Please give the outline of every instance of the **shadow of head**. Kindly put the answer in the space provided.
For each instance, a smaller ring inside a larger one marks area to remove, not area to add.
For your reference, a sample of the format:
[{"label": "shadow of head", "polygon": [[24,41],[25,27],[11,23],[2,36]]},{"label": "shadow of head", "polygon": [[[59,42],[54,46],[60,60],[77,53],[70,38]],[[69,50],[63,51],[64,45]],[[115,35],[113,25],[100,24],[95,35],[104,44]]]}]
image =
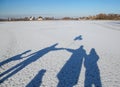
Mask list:
[{"label": "shadow of head", "polygon": [[43,69],[40,71],[38,72],[45,73],[46,71],[47,70]]},{"label": "shadow of head", "polygon": [[94,48],[92,48],[90,52],[91,55],[97,54]]},{"label": "shadow of head", "polygon": [[82,45],[77,49],[75,50],[79,53],[83,52],[81,53],[85,54],[87,52],[84,50],[84,46]]},{"label": "shadow of head", "polygon": [[83,49],[84,47],[82,44],[79,48],[79,49]]}]

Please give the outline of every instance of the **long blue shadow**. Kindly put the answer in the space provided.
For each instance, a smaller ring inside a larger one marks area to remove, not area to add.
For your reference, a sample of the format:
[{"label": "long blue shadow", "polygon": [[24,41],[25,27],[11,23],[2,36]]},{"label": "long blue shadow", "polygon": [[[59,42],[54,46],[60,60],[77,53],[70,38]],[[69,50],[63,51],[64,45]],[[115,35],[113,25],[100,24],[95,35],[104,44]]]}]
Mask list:
[{"label": "long blue shadow", "polygon": [[58,80],[59,78],[59,82],[57,86],[58,87],[72,87],[77,84],[81,70],[83,58],[86,54],[86,52],[83,48],[83,46],[79,46],[81,47],[75,50],[71,49],[66,49],[67,51],[72,53],[71,57],[69,59],[57,75]]},{"label": "long blue shadow", "polygon": [[0,66],[3,66],[5,64],[10,63],[8,62],[19,60],[25,58],[21,56],[25,54],[26,54],[32,50],[28,50],[22,53],[12,57],[5,60],[1,62],[0,61]]},{"label": "long blue shadow", "polygon": [[41,83],[42,83],[42,79],[44,75],[44,73],[47,71],[43,69],[41,70],[40,70],[38,74],[28,83],[26,87],[40,87]]},{"label": "long blue shadow", "polygon": [[100,73],[99,68],[97,64],[97,62],[99,58],[99,57],[96,52],[94,48],[92,50],[91,48],[90,54],[85,57],[84,65],[86,69],[85,74],[85,76],[84,87],[93,87],[92,85],[94,85],[94,87],[103,87],[102,86],[100,77]]},{"label": "long blue shadow", "polygon": [[[2,79],[0,79],[0,83],[4,82],[7,79],[10,78],[12,75],[16,74],[18,72],[33,62],[37,61],[40,58],[49,52],[51,51],[55,51],[55,50],[62,50],[63,48],[55,48],[55,46],[59,45],[57,43],[49,47],[44,48],[44,49],[40,50],[40,51],[36,52],[31,55],[30,56],[28,59],[25,60],[14,66],[11,68],[0,74],[0,77],[3,77]],[[4,75],[5,75],[5,76]],[[4,76],[4,77],[3,76]]]}]

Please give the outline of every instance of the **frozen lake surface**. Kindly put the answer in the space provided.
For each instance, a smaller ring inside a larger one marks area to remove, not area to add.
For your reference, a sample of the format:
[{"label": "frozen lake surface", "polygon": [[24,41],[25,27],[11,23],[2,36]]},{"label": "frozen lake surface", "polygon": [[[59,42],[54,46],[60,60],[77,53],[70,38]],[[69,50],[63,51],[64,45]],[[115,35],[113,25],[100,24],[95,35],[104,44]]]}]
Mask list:
[{"label": "frozen lake surface", "polygon": [[120,30],[120,21],[34,21],[24,22],[0,22],[0,87],[57,87],[92,87],[106,87],[120,87]]}]

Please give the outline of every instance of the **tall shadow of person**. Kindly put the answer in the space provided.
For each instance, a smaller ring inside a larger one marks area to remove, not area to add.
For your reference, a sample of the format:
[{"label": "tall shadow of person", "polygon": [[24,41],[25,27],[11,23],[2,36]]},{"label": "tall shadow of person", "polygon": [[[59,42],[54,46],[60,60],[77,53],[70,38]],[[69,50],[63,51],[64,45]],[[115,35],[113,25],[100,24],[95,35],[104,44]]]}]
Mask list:
[{"label": "tall shadow of person", "polygon": [[[49,47],[47,47],[37,52],[36,52],[31,55],[30,56],[28,59],[26,59],[18,64],[16,65],[11,68],[0,74],[0,77],[4,76],[2,79],[0,79],[0,83],[4,82],[5,80],[12,76],[12,75],[16,74],[18,72],[33,62],[37,61],[40,58],[49,52],[51,51],[55,51],[55,50],[61,50],[62,48],[56,48],[56,46],[59,45],[57,43]],[[5,76],[4,76],[5,75]]]},{"label": "tall shadow of person", "polygon": [[28,50],[22,53],[12,57],[5,60],[1,62],[0,61],[0,66],[2,66],[10,62],[18,60],[25,58],[26,57],[21,57],[25,54],[26,54],[32,50]]},{"label": "tall shadow of person", "polygon": [[66,49],[67,51],[72,53],[71,57],[69,59],[66,63],[62,68],[58,74],[57,75],[58,80],[59,78],[59,82],[57,86],[58,87],[72,87],[77,84],[79,77],[82,65],[83,58],[86,54],[86,52],[83,48],[83,46],[79,46],[81,47],[75,50],[71,49]]},{"label": "tall shadow of person", "polygon": [[85,74],[85,76],[84,87],[92,87],[93,84],[94,86],[95,87],[102,87],[101,82],[100,76],[100,72],[98,67],[97,62],[99,58],[99,57],[96,52],[94,48],[92,48],[89,55],[85,57],[84,65],[86,69]]},{"label": "tall shadow of person", "polygon": [[43,76],[46,71],[47,70],[41,69],[43,70],[40,70],[36,76],[28,83],[26,87],[40,87],[40,84],[41,86]]}]

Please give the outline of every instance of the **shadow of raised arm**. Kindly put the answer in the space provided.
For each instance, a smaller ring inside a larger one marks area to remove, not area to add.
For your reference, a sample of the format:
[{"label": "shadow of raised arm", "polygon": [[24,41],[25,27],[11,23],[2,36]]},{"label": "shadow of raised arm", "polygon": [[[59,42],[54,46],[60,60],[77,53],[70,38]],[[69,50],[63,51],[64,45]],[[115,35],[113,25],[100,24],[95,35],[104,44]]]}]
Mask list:
[{"label": "shadow of raised arm", "polygon": [[52,46],[50,47],[54,50],[52,51],[60,50],[64,50],[66,48],[59,48],[55,47],[59,44],[57,43]]},{"label": "shadow of raised arm", "polygon": [[32,50],[28,50],[22,53],[12,57],[5,60],[1,62],[0,61],[0,66],[2,66],[12,61],[14,61],[19,60],[24,58],[26,57],[21,57],[24,55],[30,52]]},{"label": "shadow of raised arm", "polygon": [[55,47],[59,44],[57,43],[55,44],[54,44],[48,47],[42,49],[38,51],[27,56],[28,58],[19,63],[14,66],[13,66],[7,70],[1,73],[0,72],[0,77],[4,77],[1,79],[0,78],[0,83],[3,83],[4,81],[12,76],[17,73],[24,68],[34,62],[41,58],[43,56],[52,51],[63,49],[64,48],[57,48]]}]

